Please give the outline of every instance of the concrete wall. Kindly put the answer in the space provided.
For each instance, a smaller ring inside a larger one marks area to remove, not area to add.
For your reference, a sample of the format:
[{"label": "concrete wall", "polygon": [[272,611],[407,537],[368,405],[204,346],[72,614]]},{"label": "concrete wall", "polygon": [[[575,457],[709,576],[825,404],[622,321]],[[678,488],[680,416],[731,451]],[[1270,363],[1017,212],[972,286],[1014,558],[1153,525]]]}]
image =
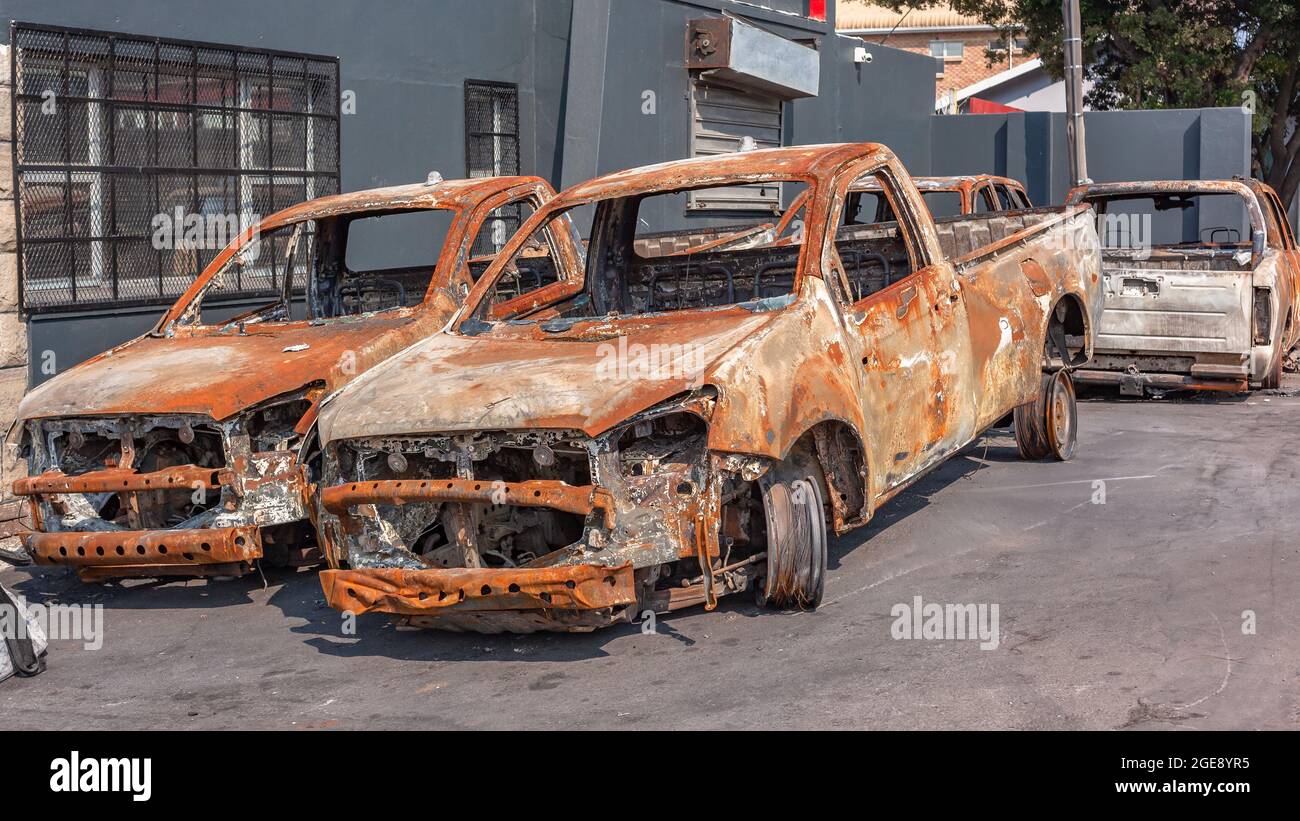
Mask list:
[{"label": "concrete wall", "polygon": [[931,56],[931,42],[939,41],[964,43],[961,57],[951,57],[944,60],[942,74],[936,74],[935,93],[936,99],[1012,68],[1034,58],[1036,54],[1019,50],[1009,51],[1003,47],[997,54],[997,60],[989,61],[989,47],[993,40],[1005,45],[1007,39],[992,27],[980,27],[973,29],[950,29],[942,31],[908,31],[901,28],[887,34],[879,33],[853,35],[865,41],[877,44],[885,42],[891,47],[905,50],[931,59],[932,68],[937,70],[938,64]]},{"label": "concrete wall", "polygon": [[[751,12],[743,6],[713,3],[574,0],[574,21],[570,37],[568,93],[563,106],[563,136],[558,181],[565,186],[624,168],[690,156],[689,72],[684,68],[686,23],[693,18],[712,15],[711,6],[737,13]],[[933,82],[933,60],[889,47],[871,46],[872,63],[854,64],[853,47],[863,45],[859,39],[836,35],[829,23],[774,16],[757,20],[766,28],[794,40],[815,40],[820,54],[819,95],[787,103],[784,114],[785,142],[792,145],[845,141],[878,141],[897,146],[907,161],[924,165],[929,163],[928,125],[931,109],[928,99]],[[681,223],[710,219],[706,214],[679,215]],[[644,113],[645,93],[654,94],[654,113]],[[654,215],[663,227],[675,223],[666,212]]]},{"label": "concrete wall", "polygon": [[[1153,179],[1208,179],[1250,174],[1250,117],[1240,108],[1178,110],[1086,112],[1085,120],[1088,172],[1098,182]],[[935,116],[932,126],[932,172],[936,174],[996,173],[1022,180],[1036,204],[1060,203],[1070,188],[1064,114],[1031,112],[1004,114]]]}]

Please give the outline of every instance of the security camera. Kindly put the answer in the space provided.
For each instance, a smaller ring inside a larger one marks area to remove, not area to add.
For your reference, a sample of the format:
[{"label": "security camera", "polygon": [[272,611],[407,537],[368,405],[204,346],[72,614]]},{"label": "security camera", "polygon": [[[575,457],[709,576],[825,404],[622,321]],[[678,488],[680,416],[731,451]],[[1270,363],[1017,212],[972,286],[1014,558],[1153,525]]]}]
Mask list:
[{"label": "security camera", "polygon": [[870,63],[873,61],[873,57],[872,53],[868,52],[865,47],[855,47],[854,52],[854,62],[859,64],[864,63]]}]

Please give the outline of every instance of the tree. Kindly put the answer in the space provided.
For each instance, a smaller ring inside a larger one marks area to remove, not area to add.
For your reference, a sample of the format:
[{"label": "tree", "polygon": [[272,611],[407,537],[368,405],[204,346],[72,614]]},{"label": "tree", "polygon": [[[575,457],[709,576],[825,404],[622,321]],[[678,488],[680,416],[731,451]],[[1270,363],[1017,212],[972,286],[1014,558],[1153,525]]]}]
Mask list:
[{"label": "tree", "polygon": [[[1300,128],[1296,128],[1300,107],[1300,14],[1293,0],[1080,0],[1084,34],[1085,78],[1095,82],[1085,101],[1094,109],[1140,108],[1145,109],[1227,106],[1245,106],[1253,111],[1253,174],[1273,186],[1288,204],[1300,188]],[[1055,79],[1063,76],[1063,23],[1060,0],[952,0],[946,4],[959,13],[976,16],[1006,32],[1016,27]],[[874,0],[896,10],[941,5],[937,0]]]}]

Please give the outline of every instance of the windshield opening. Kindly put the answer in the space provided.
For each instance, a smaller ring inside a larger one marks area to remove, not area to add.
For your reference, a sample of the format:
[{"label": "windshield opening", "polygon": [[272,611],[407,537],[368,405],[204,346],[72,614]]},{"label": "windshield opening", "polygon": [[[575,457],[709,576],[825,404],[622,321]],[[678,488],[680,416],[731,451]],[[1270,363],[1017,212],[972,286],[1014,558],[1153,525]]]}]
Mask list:
[{"label": "windshield opening", "polygon": [[[791,294],[802,249],[808,185],[800,181],[765,181],[755,184],[729,184],[665,193],[611,198],[553,214],[536,229],[504,266],[473,314],[479,320],[513,320],[580,319],[635,315],[727,306]],[[583,237],[585,270],[566,279],[555,262],[555,238],[573,230]]]},{"label": "windshield opening", "polygon": [[[294,319],[325,320],[421,304],[434,277],[436,265],[456,212],[450,209],[420,208],[358,214],[345,214],[291,223],[255,234],[213,274],[211,280],[183,315],[192,318],[190,324],[221,325],[229,323],[276,322]],[[247,304],[233,305],[222,297],[250,292],[266,294],[267,301],[249,311]]]}]

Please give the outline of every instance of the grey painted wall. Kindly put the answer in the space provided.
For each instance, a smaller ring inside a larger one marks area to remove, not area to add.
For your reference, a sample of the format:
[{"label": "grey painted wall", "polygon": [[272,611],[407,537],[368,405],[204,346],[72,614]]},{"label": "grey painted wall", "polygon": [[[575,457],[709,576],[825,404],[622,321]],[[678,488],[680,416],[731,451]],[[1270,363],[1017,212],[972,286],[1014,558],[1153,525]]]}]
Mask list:
[{"label": "grey painted wall", "polygon": [[[1098,182],[1156,179],[1214,179],[1250,174],[1250,117],[1240,108],[1178,110],[1086,112],[1085,121],[1088,172]],[[932,123],[932,173],[941,175],[987,172],[1013,177],[1025,183],[1032,199],[1039,204],[1059,203],[1070,189],[1064,113],[1029,112],[1002,114],[935,116]]]}]

